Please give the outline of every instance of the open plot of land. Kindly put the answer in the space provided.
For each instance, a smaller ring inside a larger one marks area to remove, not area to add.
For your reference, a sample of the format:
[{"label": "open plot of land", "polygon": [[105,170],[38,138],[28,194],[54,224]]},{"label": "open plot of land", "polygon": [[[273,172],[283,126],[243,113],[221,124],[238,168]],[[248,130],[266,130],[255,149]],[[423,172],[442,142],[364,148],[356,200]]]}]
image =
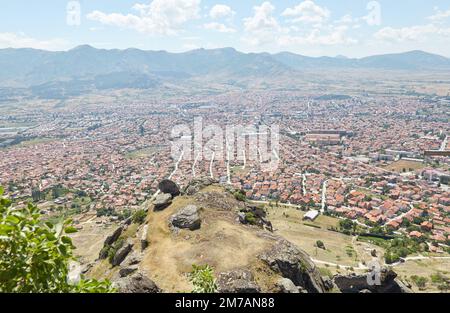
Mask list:
[{"label": "open plot of land", "polygon": [[[338,220],[334,218],[326,216],[320,216],[313,222],[307,222],[302,220],[305,213],[294,208],[282,208],[269,208],[269,218],[272,222],[276,233],[284,237],[306,251],[314,259],[332,263],[340,264],[350,266],[358,266],[359,261],[359,257],[353,249],[352,242],[352,237],[326,229],[330,226],[337,226]],[[316,248],[316,241],[321,240],[324,244],[326,249]]]},{"label": "open plot of land", "polygon": [[151,147],[130,152],[126,155],[127,158],[132,159],[141,158],[145,158],[150,156],[159,151],[160,147],[158,146],[153,146]]},{"label": "open plot of land", "polygon": [[79,258],[82,263],[89,263],[95,261],[98,257],[99,253],[103,246],[104,241],[108,235],[110,235],[112,230],[114,229],[115,225],[100,225],[95,223],[95,219],[89,219],[77,225],[80,228],[78,232],[71,235],[71,237],[76,248],[74,251],[75,256]]},{"label": "open plot of land", "polygon": [[413,170],[411,171],[419,170],[425,167],[426,166],[424,163],[416,161],[406,160],[401,159],[401,160],[392,163],[386,166],[385,169],[398,172],[409,171]]},{"label": "open plot of land", "polygon": [[402,280],[410,283],[414,291],[419,291],[419,290],[410,277],[415,275],[427,278],[426,288],[420,292],[437,292],[439,291],[436,284],[433,284],[431,280],[431,275],[435,274],[439,272],[444,277],[448,280],[450,280],[450,259],[428,259],[424,260],[410,260],[395,267],[394,269],[398,274]]}]

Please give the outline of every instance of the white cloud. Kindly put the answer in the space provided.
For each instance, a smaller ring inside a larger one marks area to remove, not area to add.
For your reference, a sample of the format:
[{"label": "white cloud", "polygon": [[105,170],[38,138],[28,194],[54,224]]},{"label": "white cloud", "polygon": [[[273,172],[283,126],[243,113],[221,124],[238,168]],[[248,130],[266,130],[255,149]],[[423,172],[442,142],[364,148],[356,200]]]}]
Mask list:
[{"label": "white cloud", "polygon": [[450,9],[446,11],[442,11],[436,8],[435,9],[435,14],[431,16],[430,15],[427,19],[431,20],[433,22],[440,23],[449,18],[450,18]]},{"label": "white cloud", "polygon": [[235,12],[229,6],[221,4],[217,4],[212,7],[209,13],[209,16],[213,19],[217,19],[234,16],[235,14]]},{"label": "white cloud", "polygon": [[220,23],[213,22],[211,23],[204,24],[204,28],[210,30],[214,30],[223,33],[232,33],[236,32],[236,29],[229,27],[224,24]]},{"label": "white cloud", "polygon": [[342,16],[340,19],[336,21],[336,23],[341,24],[350,24],[355,22],[355,18],[354,20],[351,14],[347,14],[347,15]]},{"label": "white cloud", "polygon": [[41,40],[30,37],[25,34],[21,33],[0,33],[0,48],[32,48],[46,50],[64,50],[69,48],[70,43],[63,39],[57,39]]},{"label": "white cloud", "polygon": [[291,22],[299,22],[313,24],[320,24],[328,20],[330,16],[330,12],[327,8],[319,6],[310,0],[306,0],[299,4],[293,8],[289,8],[285,9],[282,15],[288,18],[291,18]]},{"label": "white cloud", "polygon": [[357,40],[347,36],[346,33],[349,27],[342,25],[344,26],[338,26],[333,28],[332,31],[324,34],[321,30],[317,29],[313,29],[309,34],[303,35],[294,35],[296,36],[288,35],[282,36],[278,41],[281,46],[304,45],[324,45],[328,46],[337,45],[346,45],[355,44],[359,42]]},{"label": "white cloud", "polygon": [[259,46],[268,43],[274,42],[279,34],[283,32],[287,32],[288,30],[281,27],[278,22],[273,16],[275,8],[270,2],[266,1],[259,6],[253,6],[254,15],[243,19],[244,24],[244,28],[246,35],[242,39],[242,41],[253,46]]},{"label": "white cloud", "polygon": [[252,17],[244,18],[244,27],[246,31],[251,32],[257,32],[278,30],[280,27],[276,19],[272,15],[275,8],[270,2],[266,1],[259,6],[253,6],[254,14]]},{"label": "white cloud", "polygon": [[445,37],[450,36],[450,28],[440,28],[435,25],[431,24],[425,25],[419,25],[407,27],[397,28],[390,27],[386,27],[380,30],[374,34],[375,39],[386,41],[396,42],[413,41],[425,41],[431,37],[429,36],[443,36]]},{"label": "white cloud", "polygon": [[133,29],[142,33],[168,35],[172,35],[177,34],[184,23],[199,17],[200,7],[201,0],[154,0],[149,4],[134,4],[133,9],[138,12],[138,15],[132,14],[110,13],[106,13],[99,11],[94,11],[86,15],[88,19],[107,25],[117,26],[123,28]]}]

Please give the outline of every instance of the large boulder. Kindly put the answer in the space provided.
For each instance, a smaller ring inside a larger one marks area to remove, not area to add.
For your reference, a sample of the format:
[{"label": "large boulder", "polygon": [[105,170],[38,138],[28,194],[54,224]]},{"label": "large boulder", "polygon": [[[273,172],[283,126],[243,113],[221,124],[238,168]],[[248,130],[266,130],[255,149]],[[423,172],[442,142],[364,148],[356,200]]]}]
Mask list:
[{"label": "large boulder", "polygon": [[128,255],[132,249],[133,245],[131,242],[126,242],[122,247],[118,249],[113,258],[111,262],[112,266],[116,266],[120,265],[123,261]]},{"label": "large boulder", "polygon": [[124,229],[124,226],[120,226],[109,236],[105,239],[104,244],[105,245],[111,245],[119,238],[122,233]]},{"label": "large boulder", "polygon": [[122,266],[119,271],[120,278],[121,277],[125,277],[137,271],[138,269],[138,265],[131,265],[129,266]]},{"label": "large boulder", "polygon": [[295,285],[290,279],[286,278],[281,278],[277,281],[276,286],[277,287],[278,287],[280,293],[303,293],[304,291],[304,289]]},{"label": "large boulder", "polygon": [[122,233],[125,227],[124,226],[120,226],[109,236],[105,239],[103,247],[100,252],[99,255],[99,259],[106,259],[108,256],[108,252],[110,247],[115,243]]},{"label": "large boulder", "polygon": [[180,195],[180,190],[177,184],[171,180],[167,179],[165,179],[160,182],[158,186],[159,190],[163,193],[165,193],[169,194],[173,197]]},{"label": "large boulder", "polygon": [[122,278],[115,282],[114,285],[121,293],[157,293],[162,292],[153,281],[140,272],[136,272],[135,274],[128,276]]},{"label": "large boulder", "polygon": [[270,250],[263,253],[260,258],[269,265],[271,269],[280,274],[284,277],[289,279],[297,286],[299,286],[311,293],[322,293],[327,291],[325,284],[317,268],[307,253],[301,250],[288,241],[282,239],[275,243]]},{"label": "large boulder", "polygon": [[142,251],[146,249],[147,248],[149,243],[147,238],[148,236],[148,225],[144,225],[142,232],[140,241],[141,245],[141,249]]},{"label": "large boulder", "polygon": [[255,283],[254,278],[251,272],[247,270],[243,269],[233,270],[234,271],[224,272],[220,273],[217,281],[218,291],[221,293],[260,293],[260,287]]},{"label": "large boulder", "polygon": [[154,209],[155,211],[159,211],[163,210],[169,206],[172,202],[172,195],[168,193],[160,193],[162,194],[158,194],[153,201]]},{"label": "large boulder", "polygon": [[179,210],[176,214],[175,214],[170,217],[169,221],[172,226],[176,228],[195,230],[200,228],[201,224],[201,220],[199,215],[197,206],[193,205],[189,205]]},{"label": "large boulder", "polygon": [[[379,284],[377,284],[376,279],[370,278],[371,273],[360,275],[355,274],[345,275],[338,275],[334,276],[333,281],[336,286],[341,292],[346,293],[353,293],[366,292],[368,291],[374,293],[409,293],[412,291],[407,287],[402,282],[397,279],[397,274],[393,270],[386,268],[382,268],[380,271]],[[374,284],[368,282],[376,282]]]}]

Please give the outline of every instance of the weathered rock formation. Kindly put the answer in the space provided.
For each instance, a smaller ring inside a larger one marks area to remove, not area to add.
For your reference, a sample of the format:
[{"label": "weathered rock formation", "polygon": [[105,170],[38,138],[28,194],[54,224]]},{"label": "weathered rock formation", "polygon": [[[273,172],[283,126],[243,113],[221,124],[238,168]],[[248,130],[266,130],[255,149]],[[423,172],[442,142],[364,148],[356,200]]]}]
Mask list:
[{"label": "weathered rock formation", "polygon": [[122,247],[117,250],[112,259],[111,263],[113,266],[117,266],[120,265],[130,252],[132,250],[133,244],[130,242],[126,242]]},{"label": "weathered rock formation", "polygon": [[169,194],[173,197],[180,195],[180,190],[177,184],[174,182],[168,179],[165,179],[160,182],[158,186],[159,190],[163,193]]},{"label": "weathered rock formation", "polygon": [[238,213],[239,221],[244,224],[249,224],[256,225],[262,228],[264,228],[270,231],[274,231],[271,222],[268,220],[266,216],[266,212],[262,209],[258,207],[249,205],[245,205],[247,206]]},{"label": "weathered rock formation", "polygon": [[189,205],[179,210],[176,214],[175,214],[170,217],[169,221],[172,226],[176,228],[195,230],[200,228],[201,224],[201,220],[199,215],[197,206],[193,205]]},{"label": "weathered rock formation", "polygon": [[[369,284],[368,280],[368,275],[358,275],[354,274],[348,275],[338,275],[334,276],[333,281],[334,283],[341,292],[346,293],[370,292],[375,293],[408,293],[412,291],[407,287],[400,281],[396,279],[397,275],[394,271],[386,268],[382,268],[380,275],[380,284]],[[369,279],[371,281],[376,282],[376,279]]]},{"label": "weathered rock formation", "polygon": [[135,274],[121,278],[114,283],[114,287],[118,288],[119,292],[124,293],[157,293],[161,292],[161,291],[154,282],[147,277],[141,272],[136,272]]},{"label": "weathered rock formation", "polygon": [[232,271],[220,273],[217,281],[218,291],[222,293],[260,293],[260,287],[255,283],[254,278],[251,272],[247,270],[243,269],[238,269]]},{"label": "weathered rock formation", "polygon": [[286,278],[280,278],[277,283],[276,286],[279,290],[280,293],[305,293],[306,291],[301,287],[295,285],[290,279]]},{"label": "weathered rock formation", "polygon": [[197,178],[190,181],[188,185],[184,188],[183,193],[188,196],[193,195],[198,192],[202,189],[217,182],[218,181],[214,179],[209,177],[200,177],[202,178]]},{"label": "weathered rock formation", "polygon": [[168,193],[160,193],[162,194],[158,194],[153,201],[154,209],[155,211],[159,211],[163,210],[169,206],[172,202],[172,195]]},{"label": "weathered rock formation", "polygon": [[322,293],[327,291],[326,287],[319,272],[307,253],[301,250],[288,241],[281,239],[272,248],[272,249],[262,254],[260,258],[269,265],[271,269],[285,277],[290,279],[296,286],[299,286],[311,293]]},{"label": "weathered rock formation", "polygon": [[109,236],[105,239],[103,247],[99,254],[99,259],[106,259],[108,256],[109,249],[118,239],[122,233],[125,227],[124,226],[120,226]]},{"label": "weathered rock formation", "polygon": [[148,225],[144,225],[142,232],[140,241],[141,245],[141,249],[142,251],[146,249],[147,248],[149,243],[148,242],[148,238],[147,240],[148,234]]}]

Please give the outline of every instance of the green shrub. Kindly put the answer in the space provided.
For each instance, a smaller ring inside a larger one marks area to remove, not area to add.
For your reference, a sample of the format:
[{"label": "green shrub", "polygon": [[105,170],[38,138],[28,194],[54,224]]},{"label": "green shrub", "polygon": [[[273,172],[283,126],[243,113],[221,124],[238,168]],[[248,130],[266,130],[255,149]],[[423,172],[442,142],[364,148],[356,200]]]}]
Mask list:
[{"label": "green shrub", "polygon": [[241,190],[234,192],[234,194],[233,194],[236,200],[241,201],[246,201],[246,197],[245,193]]},{"label": "green shrub", "polygon": [[428,279],[427,278],[415,275],[411,276],[411,279],[416,286],[420,289],[421,289],[425,288],[426,284],[428,281]]},{"label": "green shrub", "polygon": [[321,249],[325,249],[325,245],[324,244],[321,240],[317,240],[316,242],[316,246]]},{"label": "green shrub", "polygon": [[194,287],[192,291],[194,293],[213,293],[217,292],[217,288],[216,281],[214,275],[213,269],[208,265],[199,266],[194,264],[192,267],[192,272],[188,274],[189,280],[193,285]]},{"label": "green shrub", "polygon": [[256,218],[252,212],[246,212],[245,214],[245,218],[246,222],[252,225],[255,225],[256,223]]},{"label": "green shrub", "polygon": [[82,279],[78,284],[72,284],[68,281],[69,267],[69,262],[74,259],[72,252],[74,247],[71,238],[66,235],[77,231],[71,224],[71,219],[56,225],[49,222],[42,222],[39,209],[31,204],[24,208],[13,208],[10,201],[1,197],[4,190],[0,187],[0,292],[11,293],[61,293],[76,292],[80,293],[105,292],[115,292],[108,281],[101,282]]},{"label": "green shrub", "polygon": [[132,215],[132,219],[133,223],[142,224],[144,222],[147,215],[147,212],[146,214],[145,210],[142,209],[137,211]]},{"label": "green shrub", "polygon": [[108,259],[111,264],[112,262],[114,257],[118,250],[124,245],[125,241],[123,238],[119,238],[108,250]]}]

